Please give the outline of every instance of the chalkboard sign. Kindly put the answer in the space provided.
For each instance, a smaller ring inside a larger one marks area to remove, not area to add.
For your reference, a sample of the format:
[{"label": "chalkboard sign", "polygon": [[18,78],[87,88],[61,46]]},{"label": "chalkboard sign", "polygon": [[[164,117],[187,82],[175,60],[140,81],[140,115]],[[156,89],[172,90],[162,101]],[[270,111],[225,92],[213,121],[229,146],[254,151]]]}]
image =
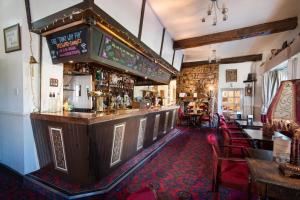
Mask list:
[{"label": "chalkboard sign", "polygon": [[138,72],[138,74],[142,74],[144,76],[148,77],[149,79],[156,80],[156,81],[168,83],[170,79],[170,74],[162,69],[159,65],[151,61],[140,54],[129,48],[120,42],[116,41],[116,40],[109,36],[105,36],[104,39],[104,43],[102,49],[102,51],[100,51],[100,57],[112,61],[132,70]]},{"label": "chalkboard sign", "polygon": [[57,60],[63,58],[67,58],[72,56],[76,56],[80,55],[85,54],[88,52],[87,41],[87,36],[88,32],[87,28],[81,28],[67,33],[51,36],[47,38],[47,40],[52,60]]}]

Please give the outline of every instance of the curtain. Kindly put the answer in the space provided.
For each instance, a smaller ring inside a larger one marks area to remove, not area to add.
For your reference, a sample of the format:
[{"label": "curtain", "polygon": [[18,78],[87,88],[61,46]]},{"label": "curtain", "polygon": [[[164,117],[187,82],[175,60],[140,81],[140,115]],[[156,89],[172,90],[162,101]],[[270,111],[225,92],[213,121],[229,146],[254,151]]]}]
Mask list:
[{"label": "curtain", "polygon": [[280,84],[282,80],[283,81],[284,81],[288,79],[288,71],[286,67],[285,69],[277,71],[278,76],[278,80]]},{"label": "curtain", "polygon": [[280,85],[281,81],[287,80],[288,78],[288,72],[285,68],[284,70],[280,70],[272,71],[268,72],[263,75],[262,86],[262,114],[266,114],[269,107]]},{"label": "curtain", "polygon": [[269,106],[273,98],[274,97],[279,86],[278,74],[277,71],[272,71],[268,72],[263,75],[262,86],[262,114],[266,114]]}]

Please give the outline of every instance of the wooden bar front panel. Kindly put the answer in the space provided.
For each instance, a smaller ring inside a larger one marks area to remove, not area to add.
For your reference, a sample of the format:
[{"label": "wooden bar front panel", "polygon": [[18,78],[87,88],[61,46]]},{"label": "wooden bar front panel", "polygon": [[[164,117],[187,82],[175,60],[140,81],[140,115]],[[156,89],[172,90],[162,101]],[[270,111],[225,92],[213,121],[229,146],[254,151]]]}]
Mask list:
[{"label": "wooden bar front panel", "polygon": [[[173,109],[168,110],[153,112],[143,115],[139,115],[96,123],[90,124],[80,124],[45,120],[44,118],[40,119],[36,119],[32,118],[32,123],[39,161],[41,168],[45,167],[71,180],[78,181],[82,183],[88,183],[92,181],[98,180],[104,177],[137,154],[144,148],[148,147],[166,135],[165,130],[165,120],[167,120],[166,132],[170,132],[172,125]],[[55,167],[56,158],[54,154],[53,145],[50,138],[50,127],[61,130],[62,139],[64,144],[64,149],[67,171],[58,170]],[[115,153],[121,151],[119,159],[112,164],[112,157],[113,147],[115,147]],[[139,129],[140,131],[140,139],[144,142],[138,147],[138,143]],[[140,124],[146,127],[140,129]],[[157,132],[157,138],[155,139],[155,132]],[[166,119],[167,112],[169,113]],[[114,146],[114,140],[116,144]]]}]

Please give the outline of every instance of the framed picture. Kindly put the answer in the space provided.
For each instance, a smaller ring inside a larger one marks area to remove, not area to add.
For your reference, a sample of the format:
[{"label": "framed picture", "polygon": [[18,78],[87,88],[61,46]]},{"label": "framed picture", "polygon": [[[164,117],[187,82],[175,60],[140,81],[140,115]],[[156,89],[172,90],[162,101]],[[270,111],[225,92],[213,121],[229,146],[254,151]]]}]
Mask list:
[{"label": "framed picture", "polygon": [[237,69],[227,69],[226,72],[226,82],[237,82]]},{"label": "framed picture", "polygon": [[50,87],[58,87],[58,79],[52,78],[50,78]]},{"label": "framed picture", "polygon": [[3,30],[4,36],[5,52],[7,53],[15,51],[21,50],[21,39],[20,30],[20,26],[21,25],[17,24],[6,28]]}]

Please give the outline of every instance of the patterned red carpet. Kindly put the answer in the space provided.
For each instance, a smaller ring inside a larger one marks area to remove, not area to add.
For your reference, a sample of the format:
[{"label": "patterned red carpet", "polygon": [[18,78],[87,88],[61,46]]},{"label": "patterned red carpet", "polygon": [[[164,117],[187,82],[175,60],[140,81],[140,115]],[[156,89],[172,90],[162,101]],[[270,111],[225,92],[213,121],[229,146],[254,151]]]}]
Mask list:
[{"label": "patterned red carpet", "polygon": [[[212,132],[210,129],[189,129],[173,140],[168,144],[155,156],[132,176],[126,179],[109,193],[105,195],[94,197],[88,199],[104,199],[119,200],[126,199],[130,194],[135,192],[142,188],[149,186],[153,187],[157,192],[160,199],[167,200],[180,199],[184,200],[195,199],[213,199],[213,194],[210,192],[211,188],[211,176],[212,172],[211,153],[211,149],[206,139],[206,135]],[[0,199],[45,199],[45,197],[38,194],[27,189],[22,188],[22,182],[21,178],[7,172],[0,167]],[[220,189],[219,199],[246,199],[245,194],[241,192],[225,188]]]},{"label": "patterned red carpet", "polygon": [[25,188],[23,188],[22,177],[13,173],[0,165],[0,200],[22,200],[41,199],[45,199],[47,198],[35,192]]}]

